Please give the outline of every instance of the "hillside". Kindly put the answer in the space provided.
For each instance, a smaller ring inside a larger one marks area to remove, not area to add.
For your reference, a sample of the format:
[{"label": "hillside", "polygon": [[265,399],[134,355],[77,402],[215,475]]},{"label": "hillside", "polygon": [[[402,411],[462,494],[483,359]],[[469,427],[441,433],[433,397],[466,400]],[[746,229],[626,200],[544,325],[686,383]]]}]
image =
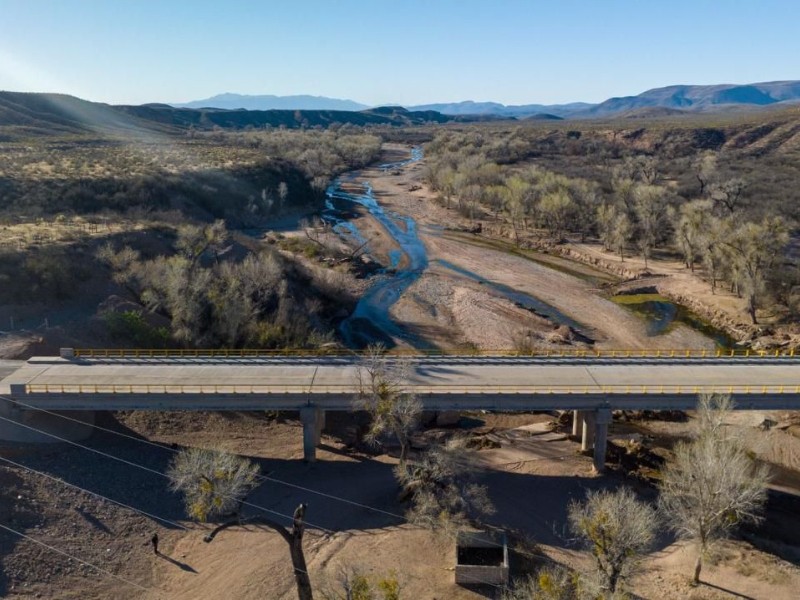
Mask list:
[{"label": "hillside", "polygon": [[117,106],[87,101],[69,95],[7,92],[0,92],[0,140],[55,134],[69,134],[104,133],[132,135],[183,130],[190,128],[205,130],[216,128],[231,129],[274,127],[296,128],[321,126],[326,127],[333,124],[409,126],[431,123],[443,123],[455,119],[433,111],[411,111],[398,107],[384,107],[355,112],[342,110],[238,110],[177,108],[164,104],[151,104],[135,106]]},{"label": "hillside", "polygon": [[676,85],[652,89],[635,96],[617,97],[609,99],[593,107],[574,115],[582,117],[595,117],[619,114],[639,109],[655,107],[688,111],[716,111],[729,110],[735,107],[757,108],[785,102],[800,101],[800,81],[781,81],[740,85],[725,84],[721,85]]},{"label": "hillside", "polygon": [[101,131],[117,131],[129,133],[136,130],[145,130],[151,128],[161,129],[160,125],[146,122],[120,111],[116,108],[106,104],[91,102],[68,95],[8,92],[0,92],[0,140],[6,139],[14,134],[18,136],[30,135],[67,134],[87,133]]}]

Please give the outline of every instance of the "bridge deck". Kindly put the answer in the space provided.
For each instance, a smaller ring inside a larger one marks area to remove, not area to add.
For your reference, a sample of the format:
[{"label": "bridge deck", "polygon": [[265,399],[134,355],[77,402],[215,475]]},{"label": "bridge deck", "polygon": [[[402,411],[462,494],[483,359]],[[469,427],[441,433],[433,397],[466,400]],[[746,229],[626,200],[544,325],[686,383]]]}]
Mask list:
[{"label": "bridge deck", "polygon": [[[689,408],[696,403],[696,394],[706,391],[733,393],[740,408],[800,409],[800,363],[795,361],[733,362],[653,362],[646,364],[625,358],[606,363],[572,362],[459,361],[426,359],[415,362],[405,387],[419,395],[426,408],[479,408],[514,410],[544,408]],[[308,359],[300,360],[170,359],[68,360],[52,358],[33,359],[2,382],[17,400],[39,407],[66,409],[120,409],[187,410],[220,409],[237,410],[293,408],[314,404],[324,408],[343,410],[349,408],[358,389],[357,365],[351,360]]]}]

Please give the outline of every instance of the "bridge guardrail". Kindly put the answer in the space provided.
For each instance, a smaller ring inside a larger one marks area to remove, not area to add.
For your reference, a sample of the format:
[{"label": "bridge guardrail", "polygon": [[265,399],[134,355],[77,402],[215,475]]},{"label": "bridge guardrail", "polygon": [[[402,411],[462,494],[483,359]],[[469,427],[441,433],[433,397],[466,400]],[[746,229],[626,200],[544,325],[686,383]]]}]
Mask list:
[{"label": "bridge guardrail", "polygon": [[[422,396],[435,394],[486,395],[510,395],[533,394],[539,395],[560,394],[606,394],[610,395],[631,394],[653,395],[658,394],[680,395],[685,394],[718,393],[739,395],[756,394],[800,394],[800,386],[772,385],[637,385],[511,386],[494,385],[484,386],[408,386],[406,391]],[[244,385],[180,385],[146,384],[107,385],[99,384],[26,384],[24,392],[28,394],[206,394],[307,394],[312,392],[316,394],[357,394],[357,388],[352,385],[298,385],[290,386]]]},{"label": "bridge guardrail", "polygon": [[[386,356],[430,357],[451,356],[522,357],[585,358],[707,358],[762,357],[767,358],[782,357],[789,358],[800,357],[800,353],[792,349],[760,350],[746,349],[715,350],[695,349],[629,349],[607,350],[581,349],[560,349],[556,350],[527,351],[523,352],[511,350],[468,350],[456,351],[434,350],[391,350],[386,352]],[[81,358],[254,358],[281,357],[311,357],[364,356],[367,352],[344,349],[284,349],[280,350],[266,349],[95,349],[79,348],[74,350],[74,356]]]}]

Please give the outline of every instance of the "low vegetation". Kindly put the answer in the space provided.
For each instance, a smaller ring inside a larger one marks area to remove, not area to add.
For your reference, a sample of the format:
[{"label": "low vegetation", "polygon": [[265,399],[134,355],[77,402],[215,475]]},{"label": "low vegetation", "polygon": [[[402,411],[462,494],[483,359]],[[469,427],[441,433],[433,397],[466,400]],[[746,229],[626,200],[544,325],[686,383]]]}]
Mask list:
[{"label": "low vegetation", "polygon": [[[250,248],[234,241],[221,220],[206,226],[180,226],[174,244],[174,254],[143,259],[139,252],[128,246],[116,249],[109,244],[101,248],[98,255],[112,270],[114,280],[126,289],[151,314],[161,315],[170,320],[169,342],[183,346],[236,348],[243,347],[279,348],[318,347],[333,341],[332,333],[327,327],[325,313],[338,305],[337,290],[323,290],[324,283],[268,246]],[[134,337],[161,337],[161,330],[131,329],[137,319],[115,315],[108,323],[119,331],[124,325]]]}]

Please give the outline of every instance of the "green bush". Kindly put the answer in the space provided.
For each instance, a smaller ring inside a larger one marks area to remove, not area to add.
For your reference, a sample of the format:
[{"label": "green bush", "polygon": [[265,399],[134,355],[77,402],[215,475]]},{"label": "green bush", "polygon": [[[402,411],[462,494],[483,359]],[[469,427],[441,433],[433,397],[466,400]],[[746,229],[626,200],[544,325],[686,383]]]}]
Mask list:
[{"label": "green bush", "polygon": [[122,312],[110,312],[105,314],[104,318],[110,334],[115,341],[132,344],[140,348],[166,348],[170,333],[166,327],[154,327],[147,322],[140,311],[131,310]]}]

